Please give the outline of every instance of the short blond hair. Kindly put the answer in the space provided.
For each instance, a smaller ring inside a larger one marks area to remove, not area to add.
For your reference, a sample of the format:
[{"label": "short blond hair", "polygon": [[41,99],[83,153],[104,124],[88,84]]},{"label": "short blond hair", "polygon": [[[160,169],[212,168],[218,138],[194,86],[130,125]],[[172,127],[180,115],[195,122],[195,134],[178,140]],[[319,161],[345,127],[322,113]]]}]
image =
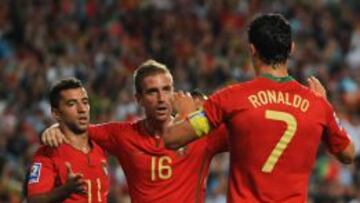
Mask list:
[{"label": "short blond hair", "polygon": [[133,75],[135,88],[136,93],[141,93],[142,89],[142,81],[143,81],[145,77],[152,75],[161,74],[170,74],[170,72],[165,64],[163,64],[152,59],[149,59],[140,65],[135,71]]}]

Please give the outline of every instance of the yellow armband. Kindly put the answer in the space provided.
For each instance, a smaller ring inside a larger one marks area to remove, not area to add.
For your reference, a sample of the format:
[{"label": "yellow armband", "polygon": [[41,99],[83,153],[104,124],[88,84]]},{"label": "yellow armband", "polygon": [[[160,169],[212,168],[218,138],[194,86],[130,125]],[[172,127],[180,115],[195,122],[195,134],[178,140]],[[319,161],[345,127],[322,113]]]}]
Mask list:
[{"label": "yellow armband", "polygon": [[194,130],[197,136],[200,137],[209,133],[211,127],[208,119],[202,109],[199,110],[192,113],[187,116],[187,119]]}]

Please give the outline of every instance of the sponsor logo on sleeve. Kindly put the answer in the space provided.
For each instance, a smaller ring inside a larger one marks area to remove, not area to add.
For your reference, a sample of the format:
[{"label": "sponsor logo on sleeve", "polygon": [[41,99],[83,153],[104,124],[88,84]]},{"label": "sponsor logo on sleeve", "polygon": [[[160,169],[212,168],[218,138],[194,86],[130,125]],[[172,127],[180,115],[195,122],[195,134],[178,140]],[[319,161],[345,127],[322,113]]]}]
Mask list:
[{"label": "sponsor logo on sleeve", "polygon": [[42,167],[41,163],[34,163],[31,167],[31,168],[28,180],[28,184],[38,183],[40,179],[41,171],[41,167]]},{"label": "sponsor logo on sleeve", "polygon": [[336,113],[334,111],[333,115],[338,127],[339,127],[340,130],[343,130],[343,128],[340,120]]}]

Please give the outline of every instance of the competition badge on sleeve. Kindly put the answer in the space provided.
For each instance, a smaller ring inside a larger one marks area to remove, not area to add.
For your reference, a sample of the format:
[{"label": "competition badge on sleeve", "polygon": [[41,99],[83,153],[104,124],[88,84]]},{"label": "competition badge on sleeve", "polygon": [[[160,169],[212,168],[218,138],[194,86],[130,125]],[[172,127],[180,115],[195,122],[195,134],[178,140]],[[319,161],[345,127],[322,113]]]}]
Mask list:
[{"label": "competition badge on sleeve", "polygon": [[341,122],[339,118],[334,111],[333,115],[336,122],[340,130],[343,130],[343,128],[341,124]]},{"label": "competition badge on sleeve", "polygon": [[41,171],[41,163],[34,163],[31,167],[30,173],[29,175],[28,182],[29,184],[38,183],[40,179]]},{"label": "competition badge on sleeve", "polygon": [[102,165],[102,169],[105,175],[108,176],[108,172],[109,174],[106,160],[103,160],[101,161]]}]

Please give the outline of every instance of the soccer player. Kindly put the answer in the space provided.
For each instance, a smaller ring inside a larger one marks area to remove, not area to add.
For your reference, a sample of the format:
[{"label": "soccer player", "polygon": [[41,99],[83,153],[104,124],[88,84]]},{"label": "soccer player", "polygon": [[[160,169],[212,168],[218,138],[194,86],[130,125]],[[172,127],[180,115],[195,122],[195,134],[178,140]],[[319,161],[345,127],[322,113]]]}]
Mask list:
[{"label": "soccer player", "polygon": [[46,146],[41,146],[35,153],[27,181],[27,197],[29,202],[40,203],[54,202],[77,203],[92,203],[107,202],[107,197],[109,186],[109,181],[107,171],[107,163],[104,151],[94,142],[88,137],[87,130],[89,122],[89,112],[90,108],[87,93],[79,80],[72,78],[60,80],[51,90],[49,96],[52,114],[59,124],[59,127],[68,140],[68,144],[64,144],[57,148],[53,148]]},{"label": "soccer player", "polygon": [[229,132],[230,166],[228,197],[228,202],[275,202],[298,203],[307,201],[308,180],[314,163],[319,144],[322,140],[329,151],[341,162],[347,164],[351,163],[354,158],[354,148],[331,106],[324,97],[315,94],[310,90],[297,82],[288,74],[287,61],[294,46],[291,35],[291,27],[284,17],[278,14],[265,14],[254,19],[249,27],[248,33],[252,58],[257,77],[251,81],[226,87],[213,95],[205,102],[202,110],[197,111],[194,103],[190,97],[183,93],[175,94],[173,100],[173,104],[177,111],[188,116],[184,121],[169,125],[165,130],[164,139],[166,145],[171,147],[179,143],[186,143],[198,138],[204,137],[219,125],[226,124]]},{"label": "soccer player", "polygon": [[[134,74],[135,90],[135,96],[138,102],[143,108],[145,112],[145,118],[135,122],[114,122],[91,126],[89,128],[89,134],[92,139],[117,158],[124,171],[128,184],[131,201],[134,203],[143,203],[196,202],[204,202],[205,194],[206,178],[208,174],[210,162],[214,155],[221,152],[227,151],[227,135],[225,127],[220,127],[205,139],[200,140],[183,147],[176,151],[166,149],[162,138],[165,126],[170,124],[174,119],[171,115],[173,111],[170,100],[173,93],[173,80],[169,71],[166,66],[153,60],[149,60],[141,65]],[[42,137],[44,143],[56,145],[64,140],[56,129],[47,129]]]}]

